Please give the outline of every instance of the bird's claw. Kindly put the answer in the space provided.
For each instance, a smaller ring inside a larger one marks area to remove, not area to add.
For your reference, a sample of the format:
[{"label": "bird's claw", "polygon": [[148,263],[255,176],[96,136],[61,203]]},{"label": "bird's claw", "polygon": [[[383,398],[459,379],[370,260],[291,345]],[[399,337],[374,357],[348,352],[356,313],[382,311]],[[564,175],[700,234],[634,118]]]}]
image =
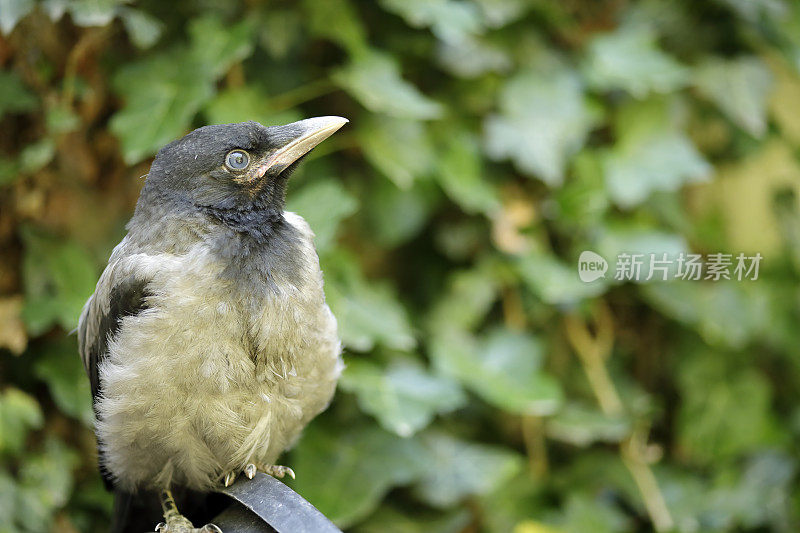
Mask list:
[{"label": "bird's claw", "polygon": [[161,522],[156,525],[156,526],[154,531],[158,533],[163,533],[167,531],[168,527],[166,523],[165,522]]},{"label": "bird's claw", "polygon": [[257,472],[257,468],[255,464],[251,463],[244,468],[244,472],[245,476],[249,479],[253,479],[255,476]]},{"label": "bird's claw", "polygon": [[226,474],[224,478],[224,487],[228,487],[233,484],[237,476],[236,472],[231,471]]},{"label": "bird's claw", "polygon": [[221,529],[217,526],[214,524],[206,524],[201,530],[202,533],[223,533]]},{"label": "bird's claw", "polygon": [[277,465],[269,465],[263,470],[268,474],[274,477],[282,479],[287,475],[293,479],[297,479],[294,472],[291,468],[285,466]]}]

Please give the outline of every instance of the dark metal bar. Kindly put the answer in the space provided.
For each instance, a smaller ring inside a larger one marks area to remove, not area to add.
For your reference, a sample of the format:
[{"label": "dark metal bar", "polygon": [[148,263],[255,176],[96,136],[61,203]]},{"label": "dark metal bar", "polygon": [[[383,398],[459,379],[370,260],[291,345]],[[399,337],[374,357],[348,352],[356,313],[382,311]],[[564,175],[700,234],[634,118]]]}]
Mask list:
[{"label": "dark metal bar", "polygon": [[265,533],[275,531],[279,533],[341,533],[341,530],[310,503],[279,480],[262,473],[257,473],[254,479],[249,480],[241,476],[232,486],[218,490],[238,502],[241,506],[234,504],[216,518],[213,522],[222,529],[224,533]]}]

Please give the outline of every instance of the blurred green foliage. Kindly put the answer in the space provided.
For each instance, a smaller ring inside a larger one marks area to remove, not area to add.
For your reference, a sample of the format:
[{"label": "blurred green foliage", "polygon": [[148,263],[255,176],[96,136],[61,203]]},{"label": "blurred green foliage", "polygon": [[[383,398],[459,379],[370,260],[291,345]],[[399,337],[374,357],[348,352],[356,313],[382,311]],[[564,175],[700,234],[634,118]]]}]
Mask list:
[{"label": "blurred green foliage", "polygon": [[[0,532],[104,531],[111,504],[96,472],[89,393],[71,330],[112,248],[121,237],[154,151],[199,125],[253,119],[269,124],[326,114],[346,115],[352,123],[317,149],[292,180],[288,207],[305,216],[317,234],[328,300],[339,320],[348,365],[335,401],[283,460],[299,473],[292,486],[343,527],[362,532],[425,532],[796,531],[800,518],[797,475],[800,413],[800,4],[789,0],[570,1],[522,0],[358,0],[252,1],[0,0],[0,363]],[[587,249],[609,258],[626,253],[761,253],[764,257],[758,281],[622,283],[607,277],[586,284],[577,279],[577,257]]]}]

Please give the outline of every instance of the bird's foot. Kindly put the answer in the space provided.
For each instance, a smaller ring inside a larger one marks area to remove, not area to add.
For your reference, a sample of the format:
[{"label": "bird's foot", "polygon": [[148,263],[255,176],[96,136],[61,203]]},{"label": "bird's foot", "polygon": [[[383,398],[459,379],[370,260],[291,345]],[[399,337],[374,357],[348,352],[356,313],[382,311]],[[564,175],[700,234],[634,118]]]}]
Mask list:
[{"label": "bird's foot", "polygon": [[207,524],[200,528],[194,528],[193,524],[187,519],[179,515],[183,520],[179,521],[175,520],[159,523],[154,530],[159,533],[223,533],[219,527],[213,524]]},{"label": "bird's foot", "polygon": [[293,479],[296,478],[294,471],[289,467],[278,465],[267,465],[260,463],[250,463],[244,468],[244,473],[250,480],[254,477],[257,471],[260,471],[274,477],[282,479],[287,475]]},{"label": "bird's foot", "polygon": [[[265,473],[274,477],[282,479],[287,475],[293,479],[295,479],[295,473],[291,468],[279,465],[267,465],[260,463],[248,463],[242,471],[248,479],[253,479],[258,471]],[[232,485],[237,476],[237,472],[233,471],[225,474],[223,481],[225,487]]]},{"label": "bird's foot", "polygon": [[213,524],[207,524],[200,528],[195,528],[191,521],[179,513],[172,494],[170,490],[164,490],[161,495],[161,503],[165,522],[159,523],[154,530],[159,533],[223,533],[219,527]]}]

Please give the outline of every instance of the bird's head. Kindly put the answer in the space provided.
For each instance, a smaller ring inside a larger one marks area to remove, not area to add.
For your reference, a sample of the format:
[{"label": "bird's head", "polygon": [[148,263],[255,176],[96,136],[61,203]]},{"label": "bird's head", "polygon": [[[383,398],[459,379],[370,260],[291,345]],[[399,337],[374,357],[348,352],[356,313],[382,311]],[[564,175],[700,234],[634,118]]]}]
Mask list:
[{"label": "bird's head", "polygon": [[309,151],[349,121],[341,117],[326,116],[303,120],[286,125],[266,127],[254,121],[201,127],[167,145],[159,151],[150,169],[140,202],[175,202],[217,212],[244,210],[271,210],[279,213],[283,209],[287,179],[299,162]]}]

